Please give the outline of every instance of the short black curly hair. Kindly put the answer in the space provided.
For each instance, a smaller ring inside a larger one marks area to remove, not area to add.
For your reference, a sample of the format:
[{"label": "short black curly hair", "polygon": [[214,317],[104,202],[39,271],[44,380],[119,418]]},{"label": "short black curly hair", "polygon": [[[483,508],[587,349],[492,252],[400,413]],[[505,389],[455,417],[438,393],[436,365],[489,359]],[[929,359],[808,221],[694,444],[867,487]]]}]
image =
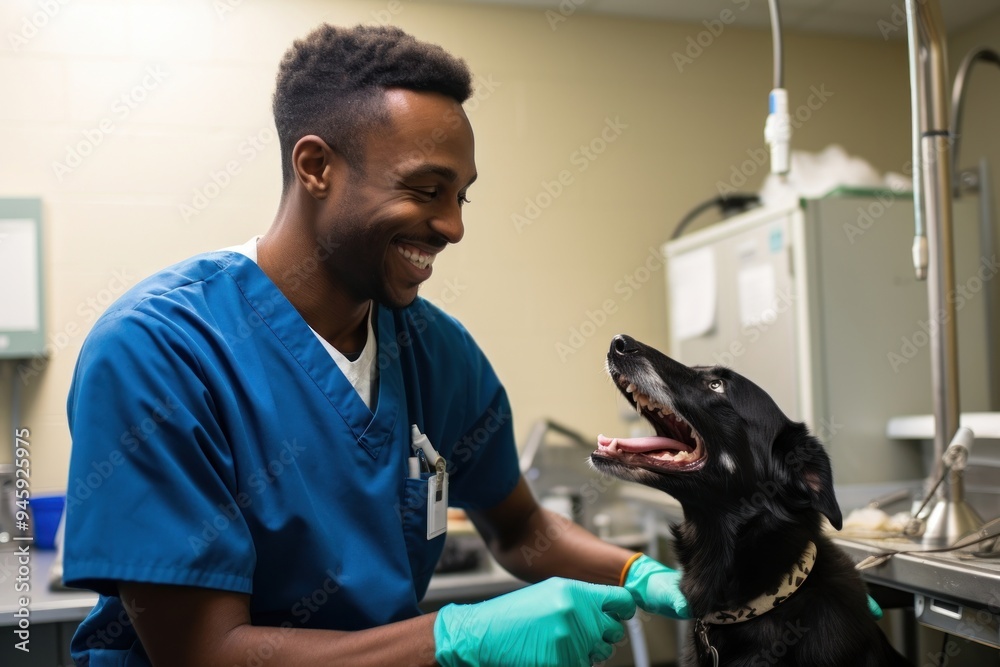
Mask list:
[{"label": "short black curly hair", "polygon": [[368,131],[388,121],[383,92],[393,87],[444,94],[463,104],[472,94],[472,76],[465,62],[449,54],[440,46],[420,41],[396,27],[359,25],[351,29],[324,24],[300,40],[296,40],[285,54],[279,66],[273,100],[273,114],[280,143],[284,191],[295,180],[290,153],[301,136],[314,134],[322,138],[354,167],[363,167],[363,141]]}]

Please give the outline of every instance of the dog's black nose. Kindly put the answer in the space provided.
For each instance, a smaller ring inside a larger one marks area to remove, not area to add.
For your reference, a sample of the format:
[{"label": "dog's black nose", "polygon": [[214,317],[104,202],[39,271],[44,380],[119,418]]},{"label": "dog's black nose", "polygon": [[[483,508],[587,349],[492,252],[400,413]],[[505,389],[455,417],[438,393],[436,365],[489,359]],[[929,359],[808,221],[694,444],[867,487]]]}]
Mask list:
[{"label": "dog's black nose", "polygon": [[637,341],[629,336],[620,333],[613,338],[610,351],[612,354],[624,356],[634,354],[640,352]]}]

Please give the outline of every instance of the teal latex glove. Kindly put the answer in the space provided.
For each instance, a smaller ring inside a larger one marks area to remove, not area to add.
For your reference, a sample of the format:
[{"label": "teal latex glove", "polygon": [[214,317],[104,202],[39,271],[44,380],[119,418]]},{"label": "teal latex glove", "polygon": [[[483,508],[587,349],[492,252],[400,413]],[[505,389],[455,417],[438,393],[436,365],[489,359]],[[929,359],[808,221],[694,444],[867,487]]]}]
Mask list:
[{"label": "teal latex glove", "polygon": [[[691,617],[687,602],[680,590],[679,584],[681,577],[680,573],[644,555],[631,565],[623,585],[633,596],[638,607],[646,611],[677,619],[687,619]],[[867,596],[868,609],[872,617],[877,620],[883,618],[883,611],[872,597]]]},{"label": "teal latex glove", "polygon": [[638,607],[645,611],[676,619],[687,619],[691,618],[687,600],[681,592],[679,586],[682,574],[643,554],[631,564],[623,586],[631,594]]},{"label": "teal latex glove", "polygon": [[867,598],[868,604],[868,609],[871,615],[875,620],[880,620],[883,616],[883,612],[881,608],[875,600],[869,595]]},{"label": "teal latex glove", "polygon": [[515,665],[528,665],[540,667],[586,667],[609,658],[613,651],[613,644],[624,639],[624,630],[621,621],[633,617],[636,607],[629,593],[621,588],[591,584],[568,579],[555,578],[478,604],[466,605],[449,604],[439,611],[434,627],[436,661],[443,667],[495,667]]}]

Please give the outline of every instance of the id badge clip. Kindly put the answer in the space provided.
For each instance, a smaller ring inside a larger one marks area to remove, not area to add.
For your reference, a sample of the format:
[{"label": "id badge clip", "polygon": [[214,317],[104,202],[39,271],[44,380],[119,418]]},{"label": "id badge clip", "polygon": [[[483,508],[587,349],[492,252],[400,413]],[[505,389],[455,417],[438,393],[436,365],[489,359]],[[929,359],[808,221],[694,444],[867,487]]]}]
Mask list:
[{"label": "id badge clip", "polygon": [[422,434],[416,425],[411,425],[411,446],[415,453],[419,451],[423,452],[426,461],[433,465],[435,474],[428,479],[427,514],[427,539],[430,540],[445,533],[447,529],[448,485],[447,463],[443,457],[434,449],[426,435]]}]

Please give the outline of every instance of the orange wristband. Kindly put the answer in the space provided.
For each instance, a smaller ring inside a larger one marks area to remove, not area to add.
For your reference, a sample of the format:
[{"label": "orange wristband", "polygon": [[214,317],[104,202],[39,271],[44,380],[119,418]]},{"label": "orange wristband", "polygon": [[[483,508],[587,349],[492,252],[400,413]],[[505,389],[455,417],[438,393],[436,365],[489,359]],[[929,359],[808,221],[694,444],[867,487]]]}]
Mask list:
[{"label": "orange wristband", "polygon": [[619,586],[623,586],[627,578],[627,575],[631,566],[632,566],[635,561],[644,555],[644,554],[640,552],[635,554],[628,560],[624,566],[620,576],[619,582]]}]

